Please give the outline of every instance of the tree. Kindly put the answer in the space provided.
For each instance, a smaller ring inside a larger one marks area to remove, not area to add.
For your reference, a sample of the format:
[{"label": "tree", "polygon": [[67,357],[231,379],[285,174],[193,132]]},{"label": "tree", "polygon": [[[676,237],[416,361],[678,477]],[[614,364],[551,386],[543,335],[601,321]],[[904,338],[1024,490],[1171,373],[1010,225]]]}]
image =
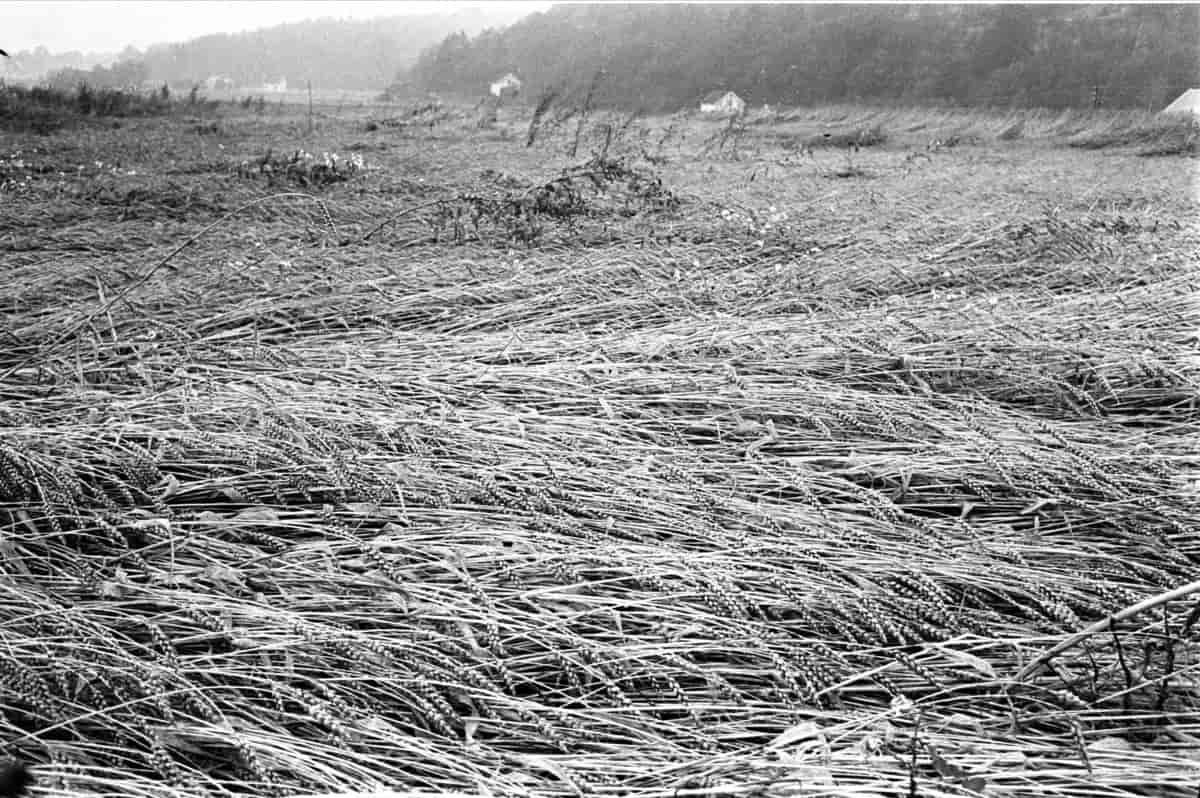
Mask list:
[{"label": "tree", "polygon": [[495,76],[511,69],[521,74],[532,96],[557,85],[583,92],[598,67],[608,70],[597,104],[667,111],[690,105],[707,90],[728,87],[752,102],[816,103],[848,100],[1058,106],[1087,104],[1094,85],[1104,85],[1108,104],[1141,108],[1147,97],[1200,82],[1200,6],[742,5],[559,5],[501,30],[490,30],[473,37],[458,32],[422,52],[408,77],[420,88],[476,95]]}]

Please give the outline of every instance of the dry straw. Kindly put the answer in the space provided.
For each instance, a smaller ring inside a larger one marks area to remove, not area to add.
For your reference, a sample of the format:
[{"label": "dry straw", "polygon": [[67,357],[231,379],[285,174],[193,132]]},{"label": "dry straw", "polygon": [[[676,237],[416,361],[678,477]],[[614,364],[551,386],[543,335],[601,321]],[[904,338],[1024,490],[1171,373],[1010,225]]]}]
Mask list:
[{"label": "dry straw", "polygon": [[[255,188],[197,155],[173,192],[204,194],[218,209],[193,220],[149,199],[71,199],[101,178],[39,177],[21,208],[70,220],[4,260],[4,346],[0,348],[1,702],[10,752],[34,763],[41,787],[66,793],[159,798],[206,795],[738,796],[972,795],[1080,796],[1196,793],[1197,496],[1184,488],[1196,465],[1196,317],[1184,195],[1154,189],[1181,178],[1170,163],[1033,146],[990,167],[955,147],[906,172],[903,147],[922,148],[927,129],[860,152],[882,204],[855,181],[826,181],[810,164],[745,184],[745,163],[691,162],[704,137],[684,138],[659,176],[679,204],[645,210],[590,195],[579,228],[524,245],[485,235],[434,244],[421,210],[485,188],[462,165],[470,154],[541,184],[564,173],[524,147],[486,137],[464,121],[385,157],[396,160],[320,195],[340,232],[334,247],[321,213],[249,197]],[[255,153],[287,123],[234,118]],[[1071,190],[1042,179],[1061,157],[1079,174]],[[92,142],[97,161],[134,146],[115,134]],[[848,127],[904,122],[859,111]],[[930,125],[980,123],[937,116]]]}]

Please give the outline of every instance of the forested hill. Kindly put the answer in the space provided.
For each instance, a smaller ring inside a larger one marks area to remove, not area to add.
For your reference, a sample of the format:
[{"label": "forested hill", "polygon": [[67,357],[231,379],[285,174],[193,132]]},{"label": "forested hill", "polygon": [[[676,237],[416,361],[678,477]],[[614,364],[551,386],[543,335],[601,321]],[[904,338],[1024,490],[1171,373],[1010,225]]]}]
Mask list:
[{"label": "forested hill", "polygon": [[345,19],[319,19],[280,25],[244,33],[208,35],[180,43],[153,45],[144,53],[131,55],[143,61],[148,79],[186,84],[214,75],[229,77],[239,86],[253,86],[284,77],[294,86],[311,79],[314,86],[343,89],[383,89],[398,71],[410,67],[422,49],[435,44],[449,33],[463,31],[471,33],[512,22],[518,15],[512,11],[482,3],[480,8],[456,12],[359,20]]},{"label": "forested hill", "polygon": [[425,89],[478,94],[497,76],[512,69],[525,79],[528,97],[550,87],[577,89],[590,84],[601,67],[597,100],[605,104],[663,110],[687,106],[712,89],[734,89],[750,103],[801,104],[853,100],[1061,107],[1088,105],[1159,109],[1187,87],[1200,85],[1200,5],[704,5],[561,5],[528,17],[501,31],[489,30],[472,37],[457,32],[423,53],[407,77]]}]

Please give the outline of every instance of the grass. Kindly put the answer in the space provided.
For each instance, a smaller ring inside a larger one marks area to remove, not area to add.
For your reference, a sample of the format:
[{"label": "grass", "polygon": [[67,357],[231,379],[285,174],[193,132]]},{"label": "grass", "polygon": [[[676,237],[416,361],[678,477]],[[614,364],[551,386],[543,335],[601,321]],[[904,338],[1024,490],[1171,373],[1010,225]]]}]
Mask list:
[{"label": "grass", "polygon": [[[859,133],[870,133],[873,139],[888,132],[908,134],[910,140],[943,140],[953,137],[989,142],[1025,139],[1061,146],[1065,140],[1069,145],[1086,149],[1117,147],[1149,146],[1166,142],[1180,143],[1195,138],[1193,120],[1185,116],[1164,117],[1156,113],[1132,110],[1070,109],[1059,111],[1036,109],[1032,110],[880,107],[844,105],[793,109],[785,112],[751,113],[751,120],[770,119],[773,131],[797,130],[812,138],[842,137],[842,144]],[[1172,154],[1195,154],[1194,144],[1188,144]]]},{"label": "grass", "polygon": [[1124,124],[1116,123],[1078,133],[1068,141],[1071,146],[1087,149],[1101,149],[1116,146],[1138,145],[1140,155],[1155,156],[1197,154],[1200,150],[1200,121],[1188,115],[1174,115],[1161,119]]},{"label": "grass", "polygon": [[[642,120],[615,139],[602,114],[570,160],[574,126],[543,130],[527,149],[528,115],[507,106],[487,131],[466,110],[428,127],[366,129],[367,113],[318,114],[311,138],[305,109],[223,110],[217,135],[180,115],[52,134],[0,133],[4,308],[0,362],[0,502],[5,600],[0,617],[0,718],[9,753],[33,761],[42,793],[121,796],[273,795],[970,796],[1194,795],[1200,781],[1197,658],[1197,313],[1194,290],[1196,196],[1187,157],[1137,158],[1138,142],[1099,153],[1068,146],[1098,115],[1019,121],[1014,115],[820,108],[737,130],[694,120]],[[851,157],[825,148],[799,159],[783,145],[823,126],[880,130],[881,142],[852,156],[865,178],[828,180]],[[258,167],[294,152],[361,157],[343,179],[274,186]],[[929,139],[978,137],[968,146],[927,151]]]}]

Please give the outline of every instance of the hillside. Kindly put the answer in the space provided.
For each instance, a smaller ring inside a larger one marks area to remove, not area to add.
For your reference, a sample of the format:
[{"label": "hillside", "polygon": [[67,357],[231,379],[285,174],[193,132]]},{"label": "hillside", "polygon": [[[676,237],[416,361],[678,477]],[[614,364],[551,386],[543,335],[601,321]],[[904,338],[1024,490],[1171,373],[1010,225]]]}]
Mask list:
[{"label": "hillside", "polygon": [[603,104],[659,110],[681,108],[713,88],[732,88],[752,103],[805,104],[846,101],[931,102],[979,105],[1065,107],[1088,105],[1159,109],[1186,87],[1200,84],[1200,6],[1080,6],[780,5],[688,6],[560,6],[529,16],[501,32],[489,31],[472,37],[455,33],[421,55],[410,76],[421,88],[474,94],[498,73],[511,68],[525,76],[530,95],[552,86],[586,86],[599,68],[606,71],[597,100]]},{"label": "hillside", "polygon": [[[377,89],[385,87],[398,70],[409,68],[421,51],[452,33],[476,34],[489,27],[509,24],[519,16],[515,11],[489,5],[450,13],[396,16],[371,19],[316,19],[231,34],[211,34],[183,42],[152,45],[143,53],[131,47],[120,53],[122,62],[143,61],[144,69],[134,70],[140,78],[187,87],[214,74],[231,78],[237,86],[251,87],[283,77],[295,85],[311,79],[315,87],[346,89]],[[114,55],[87,57],[81,54],[56,59],[41,48],[33,53],[16,53],[8,79],[36,80],[63,68],[85,69],[113,61]],[[89,76],[91,82],[104,83],[103,76]]]},{"label": "hillside", "polygon": [[283,77],[293,83],[308,80],[323,88],[372,89],[385,87],[397,70],[409,67],[421,51],[452,32],[474,33],[515,20],[514,12],[487,6],[448,14],[432,14],[359,20],[317,19],[242,33],[204,36],[185,43],[151,47],[144,56],[152,80],[188,82],[215,74],[229,76],[237,85],[256,85]]}]

